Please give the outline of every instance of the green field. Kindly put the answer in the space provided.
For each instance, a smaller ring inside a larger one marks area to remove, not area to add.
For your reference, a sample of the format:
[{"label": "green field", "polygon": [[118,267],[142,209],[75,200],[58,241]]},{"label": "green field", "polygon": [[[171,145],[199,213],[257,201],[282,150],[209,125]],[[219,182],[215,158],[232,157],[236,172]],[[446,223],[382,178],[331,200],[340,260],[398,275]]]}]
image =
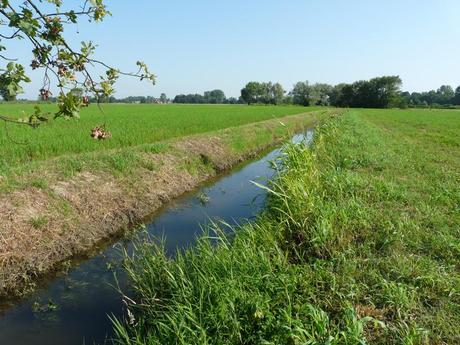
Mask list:
[{"label": "green field", "polygon": [[[40,160],[71,153],[80,153],[139,145],[192,134],[212,131],[288,115],[303,113],[315,109],[295,106],[255,106],[251,107],[236,105],[176,105],[104,104],[101,111],[96,104],[82,110],[80,119],[74,120],[57,119],[43,125],[36,130],[22,125],[8,124],[6,130],[2,128],[0,136],[0,172],[8,167],[32,160]],[[29,113],[33,110],[33,104],[8,104],[2,103],[0,107],[0,112],[5,115],[12,115],[21,117],[22,111]],[[103,123],[112,134],[112,138],[104,141],[95,141],[90,138],[90,129]],[[56,110],[55,105],[42,105],[42,110],[52,112]]]},{"label": "green field", "polygon": [[132,280],[137,304],[130,307],[136,321],[132,326],[115,323],[118,344],[460,344],[460,141],[460,111],[349,110],[344,115],[327,119],[317,128],[313,148],[290,146],[284,159],[284,168],[271,187],[271,197],[266,211],[255,224],[238,229],[234,237],[223,236],[216,247],[209,238],[202,238],[197,246],[174,259],[168,259],[160,247],[150,243],[126,264]]}]

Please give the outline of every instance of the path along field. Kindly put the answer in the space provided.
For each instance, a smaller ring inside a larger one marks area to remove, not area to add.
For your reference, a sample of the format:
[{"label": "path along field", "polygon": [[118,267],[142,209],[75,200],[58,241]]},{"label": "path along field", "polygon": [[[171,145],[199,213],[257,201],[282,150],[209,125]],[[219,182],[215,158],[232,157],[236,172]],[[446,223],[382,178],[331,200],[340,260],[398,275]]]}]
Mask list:
[{"label": "path along field", "polygon": [[[24,126],[9,124],[7,132],[2,128],[0,135],[0,174],[11,166],[32,160],[40,160],[73,153],[81,153],[134,146],[199,133],[208,132],[289,115],[303,113],[315,109],[295,106],[254,106],[250,107],[238,105],[175,105],[103,104],[100,109],[94,104],[82,110],[80,120],[74,120],[56,119],[35,130]],[[0,107],[0,113],[20,117],[23,111],[29,114],[33,112],[33,104],[8,104],[2,103]],[[103,123],[112,134],[112,139],[100,142],[90,141],[90,129]],[[40,105],[42,111],[56,112],[56,105]],[[15,144],[11,141],[17,142],[25,144]]]},{"label": "path along field", "polygon": [[213,246],[210,239],[202,238],[198,245],[171,261],[156,244],[146,244],[144,250],[128,260],[127,268],[137,293],[128,296],[138,303],[130,305],[132,325],[115,324],[119,344],[460,344],[460,187],[460,111],[349,110],[343,116],[333,116],[318,126],[312,150],[299,146],[288,147],[282,172],[272,185],[272,196],[266,211],[255,224],[238,229],[234,237],[222,236],[218,246]]}]

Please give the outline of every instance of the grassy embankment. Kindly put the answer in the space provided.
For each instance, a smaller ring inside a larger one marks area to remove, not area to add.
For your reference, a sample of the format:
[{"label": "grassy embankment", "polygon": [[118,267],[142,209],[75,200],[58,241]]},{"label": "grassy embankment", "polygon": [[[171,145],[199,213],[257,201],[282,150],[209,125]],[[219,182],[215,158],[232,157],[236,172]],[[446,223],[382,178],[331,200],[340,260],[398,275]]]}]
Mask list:
[{"label": "grassy embankment", "polygon": [[166,258],[161,248],[153,244],[141,246],[138,255],[128,260],[127,267],[137,294],[131,297],[138,303],[130,305],[132,326],[115,323],[118,344],[364,344],[460,344],[460,141],[460,111],[433,111],[351,110],[343,116],[331,118],[317,129],[313,148],[288,146],[282,173],[273,184],[268,210],[255,224],[245,226],[230,237],[221,236],[218,246],[212,246],[209,239],[202,237],[197,246],[171,260]]},{"label": "grassy embankment", "polygon": [[[29,140],[27,145],[14,144],[2,135],[0,181],[0,295],[22,293],[33,287],[36,277],[55,268],[59,264],[75,255],[88,252],[99,242],[134,226],[170,199],[190,190],[214,175],[282,140],[305,126],[312,125],[318,113],[312,113],[313,108],[288,107],[196,106],[109,105],[105,108],[113,137],[107,141],[96,142],[89,137],[89,129],[102,121],[103,115],[84,113],[80,121],[58,119],[34,131],[21,127],[10,127],[9,133],[17,140]],[[304,113],[305,114],[282,117],[281,114]]]}]

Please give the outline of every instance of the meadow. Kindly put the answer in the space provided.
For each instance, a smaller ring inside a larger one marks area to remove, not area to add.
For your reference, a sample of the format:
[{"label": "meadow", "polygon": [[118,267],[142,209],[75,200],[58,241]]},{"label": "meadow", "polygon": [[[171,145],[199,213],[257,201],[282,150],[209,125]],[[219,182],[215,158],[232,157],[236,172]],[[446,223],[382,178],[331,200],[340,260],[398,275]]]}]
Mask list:
[{"label": "meadow", "polygon": [[313,147],[287,145],[278,176],[269,187],[271,196],[266,210],[255,223],[238,228],[230,236],[216,228],[218,238],[202,237],[196,245],[171,260],[156,241],[139,245],[139,251],[127,260],[126,265],[135,293],[131,293],[129,307],[131,324],[115,321],[116,344],[397,344],[458,344],[460,340],[460,241],[460,111],[365,110],[353,109],[340,116],[328,117],[317,127]]},{"label": "meadow", "polygon": [[[21,125],[7,124],[1,129],[0,140],[0,172],[8,166],[12,166],[33,160],[41,160],[68,154],[81,153],[134,146],[192,134],[203,133],[294,114],[304,113],[316,109],[297,106],[255,106],[251,107],[238,105],[177,105],[103,104],[100,109],[94,104],[89,107],[82,109],[80,119],[67,120],[62,118],[52,120],[36,129],[29,128]],[[2,103],[0,107],[0,112],[5,115],[20,117],[33,112],[33,104],[10,104]],[[109,140],[97,141],[90,139],[90,130],[97,125],[103,125],[113,134]],[[40,105],[43,111],[52,113],[56,111],[56,106],[51,104]]]}]

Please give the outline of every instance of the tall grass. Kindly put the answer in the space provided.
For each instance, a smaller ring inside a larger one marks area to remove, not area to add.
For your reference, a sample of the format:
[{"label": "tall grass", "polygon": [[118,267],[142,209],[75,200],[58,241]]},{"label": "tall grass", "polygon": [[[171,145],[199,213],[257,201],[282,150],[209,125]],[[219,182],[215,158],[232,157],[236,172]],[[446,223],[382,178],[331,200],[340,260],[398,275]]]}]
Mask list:
[{"label": "tall grass", "polygon": [[[458,269],[460,261],[460,161],[458,137],[439,146],[426,145],[423,130],[417,130],[418,118],[404,119],[400,113],[382,113],[382,118],[356,111],[328,120],[317,129],[313,149],[293,144],[286,148],[279,175],[270,187],[270,198],[267,210],[255,224],[247,225],[228,235],[217,227],[210,232],[218,235],[201,237],[196,246],[170,259],[159,244],[144,243],[133,257],[127,257],[126,265],[135,293],[128,301],[129,321],[113,320],[117,344],[388,344],[460,343],[460,275]],[[385,125],[393,121],[406,123],[413,131],[391,131]],[[444,126],[442,121],[426,119],[434,131]],[[452,128],[458,126],[459,119],[449,119]]]}]

